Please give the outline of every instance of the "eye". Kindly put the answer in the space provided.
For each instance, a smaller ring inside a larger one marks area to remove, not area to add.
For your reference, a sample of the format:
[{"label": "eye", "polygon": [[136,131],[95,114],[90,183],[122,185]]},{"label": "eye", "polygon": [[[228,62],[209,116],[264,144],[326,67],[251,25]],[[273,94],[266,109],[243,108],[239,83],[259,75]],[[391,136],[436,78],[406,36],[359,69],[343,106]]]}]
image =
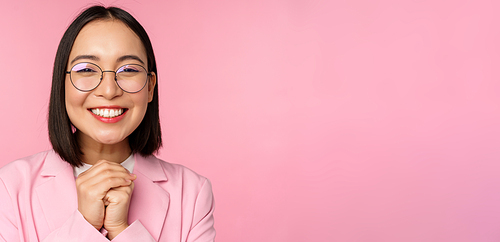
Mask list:
[{"label": "eye", "polygon": [[127,68],[122,71],[126,72],[138,72],[138,70],[133,68]]},{"label": "eye", "polygon": [[122,71],[125,72],[139,72],[139,70],[135,67],[131,66],[127,66],[123,68]]},{"label": "eye", "polygon": [[88,63],[79,63],[81,64],[76,64],[72,69],[73,72],[80,73],[84,74],[85,73],[89,73],[87,74],[99,72],[98,69],[98,67],[92,64]]},{"label": "eye", "polygon": [[81,73],[96,72],[96,71],[90,68],[85,68],[83,69],[75,70],[76,72]]}]

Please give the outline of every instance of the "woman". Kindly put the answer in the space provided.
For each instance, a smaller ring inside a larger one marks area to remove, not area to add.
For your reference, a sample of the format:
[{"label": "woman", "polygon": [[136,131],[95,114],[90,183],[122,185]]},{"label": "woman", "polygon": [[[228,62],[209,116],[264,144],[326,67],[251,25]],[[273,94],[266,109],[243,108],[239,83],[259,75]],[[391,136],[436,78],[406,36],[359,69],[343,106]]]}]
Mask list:
[{"label": "woman", "polygon": [[157,70],[153,50],[148,36],[143,28],[130,14],[118,8],[93,6],[81,13],[67,29],[58,48],[55,61],[49,110],[49,135],[53,150],[36,154],[13,162],[0,169],[0,241],[213,241],[215,236],[213,216],[214,206],[210,182],[205,178],[182,166],[164,162],[151,155],[161,147],[158,100]]}]

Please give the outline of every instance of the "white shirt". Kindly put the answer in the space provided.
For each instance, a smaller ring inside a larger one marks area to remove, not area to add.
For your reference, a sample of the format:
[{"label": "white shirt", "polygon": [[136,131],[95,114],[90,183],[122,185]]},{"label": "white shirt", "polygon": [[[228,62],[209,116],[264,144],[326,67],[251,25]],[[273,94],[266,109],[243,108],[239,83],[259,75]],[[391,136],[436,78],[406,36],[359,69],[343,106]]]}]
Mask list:
[{"label": "white shirt", "polygon": [[[119,163],[131,173],[133,173],[133,169],[135,164],[135,160],[133,156],[133,154],[131,154],[126,160],[121,163]],[[79,176],[79,175],[87,170],[93,166],[91,165],[86,163],[82,163],[84,164],[80,167],[73,167],[73,170],[75,178]]]}]

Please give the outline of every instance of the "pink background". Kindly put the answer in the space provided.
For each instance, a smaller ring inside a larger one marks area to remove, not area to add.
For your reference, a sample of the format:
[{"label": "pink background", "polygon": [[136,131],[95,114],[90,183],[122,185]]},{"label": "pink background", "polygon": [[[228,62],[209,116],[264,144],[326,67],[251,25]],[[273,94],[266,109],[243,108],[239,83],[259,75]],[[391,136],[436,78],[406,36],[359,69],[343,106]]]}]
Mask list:
[{"label": "pink background", "polygon": [[[102,1],[107,5],[116,5],[130,11],[144,26],[152,39],[158,61],[161,113],[164,144],[159,157],[175,163],[181,163],[210,178],[216,198],[216,217],[217,241],[227,242],[284,241],[347,241],[500,241],[500,94],[500,14],[498,1],[371,1],[367,0],[343,1],[240,0],[236,1],[129,1]],[[66,27],[79,12],[94,1],[6,1],[0,9],[0,65],[1,77],[0,166],[18,158],[51,148],[47,137],[46,120],[52,67],[58,43]]]}]

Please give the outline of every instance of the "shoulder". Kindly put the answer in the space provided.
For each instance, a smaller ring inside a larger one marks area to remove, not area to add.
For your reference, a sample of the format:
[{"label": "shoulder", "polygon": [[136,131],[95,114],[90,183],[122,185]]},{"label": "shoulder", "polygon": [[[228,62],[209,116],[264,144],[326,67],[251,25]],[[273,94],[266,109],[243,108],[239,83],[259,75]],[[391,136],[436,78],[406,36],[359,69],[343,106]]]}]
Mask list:
[{"label": "shoulder", "polygon": [[51,150],[36,153],[36,154],[13,161],[0,168],[0,180],[6,185],[10,184],[14,186],[18,186],[25,183],[30,183],[33,185],[34,180],[38,178],[45,173],[56,173],[66,166],[70,166],[69,164],[61,160],[55,151]]},{"label": "shoulder", "polygon": [[207,178],[188,168],[182,165],[169,162],[165,161],[154,156],[149,156],[147,157],[141,157],[142,162],[147,164],[147,165],[150,170],[146,172],[156,175],[156,179],[160,180],[163,179],[171,183],[180,183],[184,186],[195,186],[199,188],[211,182]]},{"label": "shoulder", "polygon": [[161,165],[162,165],[165,172],[172,177],[181,176],[193,179],[202,180],[204,180],[208,179],[189,168],[188,168],[183,165],[168,162],[161,159],[157,159],[159,160]]},{"label": "shoulder", "polygon": [[3,180],[11,180],[8,178],[13,178],[25,175],[29,175],[33,172],[35,172],[40,169],[47,155],[51,151],[46,151],[38,153],[33,155],[15,160],[11,162],[0,168],[0,178]]}]

